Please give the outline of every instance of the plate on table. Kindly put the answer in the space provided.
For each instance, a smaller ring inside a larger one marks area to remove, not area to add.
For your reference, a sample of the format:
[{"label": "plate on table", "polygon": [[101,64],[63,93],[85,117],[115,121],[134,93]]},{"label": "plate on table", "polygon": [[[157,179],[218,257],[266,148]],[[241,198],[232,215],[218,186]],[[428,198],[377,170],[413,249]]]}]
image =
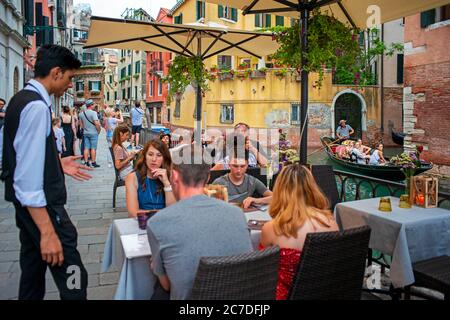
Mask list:
[{"label": "plate on table", "polygon": [[269,220],[262,220],[250,219],[247,224],[248,224],[248,228],[251,230],[261,230],[263,226]]}]

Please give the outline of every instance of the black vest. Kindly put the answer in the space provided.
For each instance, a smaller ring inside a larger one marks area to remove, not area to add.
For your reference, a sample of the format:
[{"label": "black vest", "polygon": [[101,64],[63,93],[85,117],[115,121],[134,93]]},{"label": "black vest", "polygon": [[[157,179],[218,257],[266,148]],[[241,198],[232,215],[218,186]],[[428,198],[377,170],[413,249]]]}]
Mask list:
[{"label": "black vest", "polygon": [[[5,181],[5,200],[20,204],[15,195],[15,191],[13,187],[14,178],[14,174],[16,167],[16,152],[13,145],[16,136],[20,121],[20,116],[23,110],[30,102],[38,100],[44,101],[40,94],[36,92],[28,90],[20,90],[11,100],[6,111],[4,129],[2,162],[3,170],[1,178]],[[46,199],[48,205],[65,205],[67,196],[66,192],[64,175],[60,161],[56,145],[56,141],[52,128],[49,135],[46,140],[45,147],[44,182],[43,186]],[[33,155],[28,153],[27,160],[32,161]],[[30,131],[30,138],[34,134]]]}]

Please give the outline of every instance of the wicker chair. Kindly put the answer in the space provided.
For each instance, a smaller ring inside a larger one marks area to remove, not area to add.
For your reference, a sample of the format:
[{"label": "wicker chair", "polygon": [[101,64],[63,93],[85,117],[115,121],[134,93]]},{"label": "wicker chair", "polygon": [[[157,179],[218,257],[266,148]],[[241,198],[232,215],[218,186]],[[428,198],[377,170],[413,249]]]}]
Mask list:
[{"label": "wicker chair", "polygon": [[291,289],[289,296],[289,300],[360,300],[361,297],[369,239],[371,230],[369,226],[346,230],[342,232],[335,232],[313,233],[307,234],[299,265]]},{"label": "wicker chair", "polygon": [[[413,269],[415,280],[414,286],[424,287],[438,291],[444,293],[444,300],[450,300],[450,256],[441,256],[417,262],[413,264]],[[409,300],[409,288],[407,288],[407,297]]]},{"label": "wicker chair", "polygon": [[109,151],[110,151],[113,163],[113,165],[115,172],[115,181],[113,187],[113,208],[116,208],[116,192],[118,187],[125,186],[125,181],[120,178],[119,170],[116,169],[115,164],[115,158],[114,153],[112,148],[110,146]]},{"label": "wicker chair", "polygon": [[313,165],[311,171],[317,183],[330,202],[330,210],[333,211],[337,203],[339,203],[339,195],[338,191],[334,172],[332,166],[328,165]]},{"label": "wicker chair", "polygon": [[222,257],[207,257],[201,258],[191,293],[191,299],[196,300],[274,300],[276,295],[276,289],[278,273],[279,253],[279,247],[273,247],[260,251],[255,251],[248,253],[238,255]]}]

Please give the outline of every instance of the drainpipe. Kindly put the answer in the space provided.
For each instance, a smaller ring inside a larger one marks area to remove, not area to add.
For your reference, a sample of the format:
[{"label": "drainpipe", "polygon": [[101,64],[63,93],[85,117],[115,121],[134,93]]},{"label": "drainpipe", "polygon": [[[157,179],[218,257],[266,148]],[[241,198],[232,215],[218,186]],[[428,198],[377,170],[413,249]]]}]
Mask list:
[{"label": "drainpipe", "polygon": [[[381,97],[381,131],[383,141],[384,139],[384,52],[381,56],[381,77],[380,81]],[[384,44],[384,24],[382,24],[381,27],[381,40]]]}]

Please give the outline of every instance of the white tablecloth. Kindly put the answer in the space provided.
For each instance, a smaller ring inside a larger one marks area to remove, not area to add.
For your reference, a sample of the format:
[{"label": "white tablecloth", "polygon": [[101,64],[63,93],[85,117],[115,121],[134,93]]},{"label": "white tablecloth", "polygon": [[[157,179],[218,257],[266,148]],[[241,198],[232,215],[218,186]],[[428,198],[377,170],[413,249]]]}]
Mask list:
[{"label": "white tablecloth", "polygon": [[[111,265],[115,266],[119,270],[120,276],[114,299],[119,300],[149,300],[153,294],[154,285],[157,279],[150,269],[150,256],[148,249],[142,249],[142,254],[136,254],[136,249],[127,253],[124,250],[124,235],[146,235],[146,230],[139,230],[137,219],[129,218],[114,220],[110,228],[105,246],[102,268],[102,272],[107,272]],[[247,221],[251,219],[260,220],[271,220],[266,210],[245,213]],[[251,230],[251,238],[253,247],[257,250],[260,238],[261,231]],[[148,237],[142,237],[141,240],[146,240],[148,246]]]},{"label": "white tablecloth", "polygon": [[335,213],[338,224],[341,228],[346,229],[369,225],[372,229],[369,247],[392,256],[392,262],[390,270],[390,276],[393,286],[398,288],[410,285],[414,282],[412,263],[441,255],[450,255],[450,211],[439,208],[426,209],[414,206],[410,209],[403,209],[398,207],[399,199],[391,196],[392,212],[383,212],[378,210],[379,198],[340,203],[336,206]]}]

